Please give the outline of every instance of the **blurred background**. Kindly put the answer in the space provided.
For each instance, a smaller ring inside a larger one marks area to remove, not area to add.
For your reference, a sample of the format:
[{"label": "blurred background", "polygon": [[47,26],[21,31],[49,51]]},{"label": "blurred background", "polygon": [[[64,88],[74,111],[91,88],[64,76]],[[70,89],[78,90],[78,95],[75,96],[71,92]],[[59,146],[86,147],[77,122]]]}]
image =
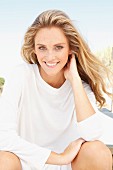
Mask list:
[{"label": "blurred background", "polygon": [[[96,54],[99,59],[108,67],[113,71],[113,0],[97,0],[93,1],[89,0],[82,1],[74,0],[19,0],[0,0],[0,88],[2,89],[4,82],[5,76],[10,69],[16,65],[22,63],[23,61],[20,54],[21,47],[23,42],[23,38],[25,33],[27,29],[32,23],[39,14],[45,10],[50,9],[57,9],[62,10],[67,13],[74,23],[77,28],[88,44],[94,54]],[[112,132],[113,126],[113,114],[111,108],[113,105],[111,99],[106,96],[107,102],[103,112],[109,116],[102,114],[102,120],[104,132],[103,136],[101,137],[103,141],[113,147],[113,136]]]},{"label": "blurred background", "polygon": [[58,9],[62,10],[67,13],[74,23],[89,45],[92,51],[98,55],[106,65],[110,65],[112,61],[113,56],[112,52],[113,42],[113,0],[105,0],[93,1],[87,0],[83,1],[73,0],[36,0],[1,0],[0,3],[0,76],[3,76],[5,71],[22,60],[20,56],[20,51],[24,35],[27,29],[38,15],[41,12],[48,9]]},{"label": "blurred background", "polygon": [[74,23],[77,28],[91,48],[92,52],[96,54],[98,58],[104,62],[106,66],[113,70],[113,0],[101,0],[97,1],[97,0],[93,1],[89,0],[82,1],[74,0],[18,0],[0,0],[0,84],[3,85],[3,80],[1,78],[5,78],[5,74],[7,73],[9,69],[23,61],[21,57],[20,52],[23,40],[24,35],[27,29],[38,15],[40,13],[45,10],[50,9],[57,9],[62,10],[67,13]]}]

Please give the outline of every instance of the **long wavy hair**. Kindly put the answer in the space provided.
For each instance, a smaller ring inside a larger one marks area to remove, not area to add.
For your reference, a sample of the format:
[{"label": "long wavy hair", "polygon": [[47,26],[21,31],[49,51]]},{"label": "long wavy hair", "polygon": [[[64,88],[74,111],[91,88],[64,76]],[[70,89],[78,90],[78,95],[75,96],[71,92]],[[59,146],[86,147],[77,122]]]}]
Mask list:
[{"label": "long wavy hair", "polygon": [[27,63],[34,64],[34,63],[38,64],[37,56],[34,52],[34,45],[35,47],[34,41],[36,34],[41,28],[54,26],[59,28],[62,29],[69,42],[69,46],[71,51],[74,53],[76,58],[78,71],[80,76],[82,80],[89,84],[91,88],[95,95],[95,97],[101,108],[103,106],[106,101],[103,95],[103,92],[110,96],[111,95],[112,97],[112,94],[107,91],[106,84],[106,77],[109,81],[109,71],[100,60],[95,57],[90,50],[87,44],[79,33],[70,19],[63,11],[55,10],[48,10],[43,12],[37,17],[33,23],[28,29],[25,35],[24,40],[24,42],[21,51],[22,56]]}]

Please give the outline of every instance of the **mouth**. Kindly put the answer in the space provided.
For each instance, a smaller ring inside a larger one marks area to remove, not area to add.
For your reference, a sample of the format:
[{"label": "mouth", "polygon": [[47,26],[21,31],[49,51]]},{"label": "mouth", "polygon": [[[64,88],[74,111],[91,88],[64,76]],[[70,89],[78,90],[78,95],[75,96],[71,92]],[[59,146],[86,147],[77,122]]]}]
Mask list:
[{"label": "mouth", "polygon": [[56,66],[59,62],[52,63],[44,62],[48,68],[55,68]]}]

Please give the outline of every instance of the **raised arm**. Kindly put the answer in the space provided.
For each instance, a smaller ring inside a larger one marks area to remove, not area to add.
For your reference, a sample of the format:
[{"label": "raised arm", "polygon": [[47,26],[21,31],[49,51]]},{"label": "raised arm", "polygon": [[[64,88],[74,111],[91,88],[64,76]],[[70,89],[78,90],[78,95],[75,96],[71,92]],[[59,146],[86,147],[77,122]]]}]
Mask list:
[{"label": "raised arm", "polygon": [[88,84],[85,91],[85,89],[83,85],[82,81],[79,75],[76,64],[76,60],[74,55],[72,55],[72,56],[69,63],[68,62],[67,68],[65,68],[64,74],[66,78],[67,79],[69,80],[72,86],[74,96],[75,106],[75,111],[76,113],[78,130],[82,138],[83,138],[86,140],[90,140],[99,139],[97,138],[101,135],[102,129],[100,124],[101,122],[101,120],[98,113],[100,113],[99,112],[96,107],[95,101],[95,97]]}]

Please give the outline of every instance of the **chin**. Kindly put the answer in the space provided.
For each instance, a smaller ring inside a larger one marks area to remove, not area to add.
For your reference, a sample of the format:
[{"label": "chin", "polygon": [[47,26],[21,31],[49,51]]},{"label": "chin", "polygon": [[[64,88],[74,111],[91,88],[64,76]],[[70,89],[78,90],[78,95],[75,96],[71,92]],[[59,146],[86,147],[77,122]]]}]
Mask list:
[{"label": "chin", "polygon": [[60,73],[58,72],[44,72],[49,76],[55,76]]}]

